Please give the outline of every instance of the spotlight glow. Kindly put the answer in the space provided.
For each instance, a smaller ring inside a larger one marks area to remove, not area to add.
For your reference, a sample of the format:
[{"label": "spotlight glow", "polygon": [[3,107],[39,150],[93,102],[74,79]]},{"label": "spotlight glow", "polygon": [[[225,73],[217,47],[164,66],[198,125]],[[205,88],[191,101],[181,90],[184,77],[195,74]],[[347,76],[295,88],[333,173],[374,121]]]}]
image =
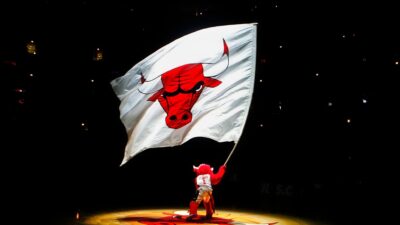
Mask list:
[{"label": "spotlight glow", "polygon": [[[145,210],[125,211],[105,213],[93,215],[88,217],[83,221],[82,225],[128,225],[161,225],[165,224],[186,225],[202,225],[200,224],[209,225],[213,224],[226,225],[252,225],[256,224],[263,225],[312,225],[310,224],[317,225],[316,221],[309,221],[304,219],[274,214],[260,214],[249,212],[229,211],[217,210],[212,219],[194,219],[191,221],[187,221],[182,218],[176,217],[176,215],[183,211],[182,209],[157,209],[153,210]],[[199,216],[205,216],[205,211],[199,211]]]}]

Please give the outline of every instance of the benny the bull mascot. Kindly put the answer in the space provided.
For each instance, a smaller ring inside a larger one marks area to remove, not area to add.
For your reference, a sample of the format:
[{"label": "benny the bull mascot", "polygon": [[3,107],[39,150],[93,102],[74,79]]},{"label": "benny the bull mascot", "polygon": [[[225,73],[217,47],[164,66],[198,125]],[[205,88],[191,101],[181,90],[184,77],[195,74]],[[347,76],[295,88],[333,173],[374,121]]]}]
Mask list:
[{"label": "benny the bull mascot", "polygon": [[193,165],[193,170],[196,174],[196,178],[194,180],[195,185],[196,189],[196,194],[194,198],[190,203],[189,212],[189,216],[186,220],[191,220],[195,217],[197,217],[197,210],[199,206],[202,202],[206,211],[206,215],[205,219],[211,219],[213,214],[215,210],[213,194],[212,195],[213,189],[213,185],[219,184],[225,173],[226,167],[225,165],[221,165],[217,173],[213,173],[213,168],[207,164],[201,164],[197,167]]}]

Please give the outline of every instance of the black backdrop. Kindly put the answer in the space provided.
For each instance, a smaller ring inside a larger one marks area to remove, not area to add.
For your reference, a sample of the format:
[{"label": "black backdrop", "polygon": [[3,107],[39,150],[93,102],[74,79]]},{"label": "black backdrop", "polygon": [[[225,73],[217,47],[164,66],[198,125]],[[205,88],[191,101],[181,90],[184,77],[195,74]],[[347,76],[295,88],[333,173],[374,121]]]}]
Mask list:
[{"label": "black backdrop", "polygon": [[[224,162],[234,143],[218,143],[208,139],[196,138],[181,146],[147,150],[131,160],[124,167],[119,167],[127,138],[119,118],[118,101],[109,84],[112,79],[122,75],[136,63],[162,46],[184,35],[202,28],[219,25],[253,22],[258,22],[258,44],[256,81],[253,100],[246,126],[237,150],[229,163],[225,179],[215,190],[217,208],[250,209],[259,211],[284,213],[351,224],[371,221],[365,214],[382,208],[380,203],[395,196],[392,174],[395,170],[395,141],[397,116],[395,112],[397,85],[394,81],[399,74],[400,48],[395,16],[395,5],[338,1],[330,3],[263,1],[252,0],[235,3],[228,1],[161,2],[79,1],[18,1],[1,3],[1,59],[2,139],[1,163],[3,194],[9,199],[3,203],[16,217],[23,211],[26,218],[43,220],[73,217],[78,210],[83,214],[98,210],[176,206],[186,208],[194,191],[192,165],[206,162],[217,168]],[[38,47],[38,55],[26,54],[26,44],[33,39]],[[104,61],[94,61],[93,57],[96,47],[104,52]]]}]

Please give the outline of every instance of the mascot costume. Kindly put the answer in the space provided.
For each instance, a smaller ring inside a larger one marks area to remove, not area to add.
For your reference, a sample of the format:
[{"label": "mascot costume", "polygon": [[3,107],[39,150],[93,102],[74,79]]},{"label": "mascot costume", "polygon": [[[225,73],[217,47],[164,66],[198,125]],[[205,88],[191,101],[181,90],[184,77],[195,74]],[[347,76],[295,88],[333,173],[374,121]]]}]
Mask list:
[{"label": "mascot costume", "polygon": [[195,217],[197,217],[197,210],[202,201],[203,205],[206,211],[206,219],[211,219],[213,214],[215,210],[214,199],[212,194],[213,188],[212,190],[213,185],[217,185],[221,180],[225,174],[226,166],[224,165],[220,166],[218,173],[214,174],[213,169],[210,165],[206,164],[201,164],[197,167],[193,166],[193,169],[196,174],[196,177],[194,181],[196,188],[196,195],[190,203],[189,212],[189,217],[186,219],[190,220]]}]

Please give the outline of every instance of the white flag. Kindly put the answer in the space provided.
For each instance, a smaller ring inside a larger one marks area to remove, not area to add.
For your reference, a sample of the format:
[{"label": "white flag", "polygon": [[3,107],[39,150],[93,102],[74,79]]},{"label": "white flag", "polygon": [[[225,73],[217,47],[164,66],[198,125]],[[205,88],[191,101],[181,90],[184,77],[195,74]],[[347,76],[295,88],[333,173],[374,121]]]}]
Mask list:
[{"label": "white flag", "polygon": [[256,58],[256,24],[239,24],[207,28],[182,37],[163,47],[137,64],[124,75],[111,82],[113,89],[120,100],[120,117],[126,129],[128,136],[128,142],[125,149],[125,155],[121,165],[139,153],[150,148],[164,147],[180,145],[195,137],[203,137],[212,139],[219,142],[238,141],[242,133],[248,113],[253,93]]}]

